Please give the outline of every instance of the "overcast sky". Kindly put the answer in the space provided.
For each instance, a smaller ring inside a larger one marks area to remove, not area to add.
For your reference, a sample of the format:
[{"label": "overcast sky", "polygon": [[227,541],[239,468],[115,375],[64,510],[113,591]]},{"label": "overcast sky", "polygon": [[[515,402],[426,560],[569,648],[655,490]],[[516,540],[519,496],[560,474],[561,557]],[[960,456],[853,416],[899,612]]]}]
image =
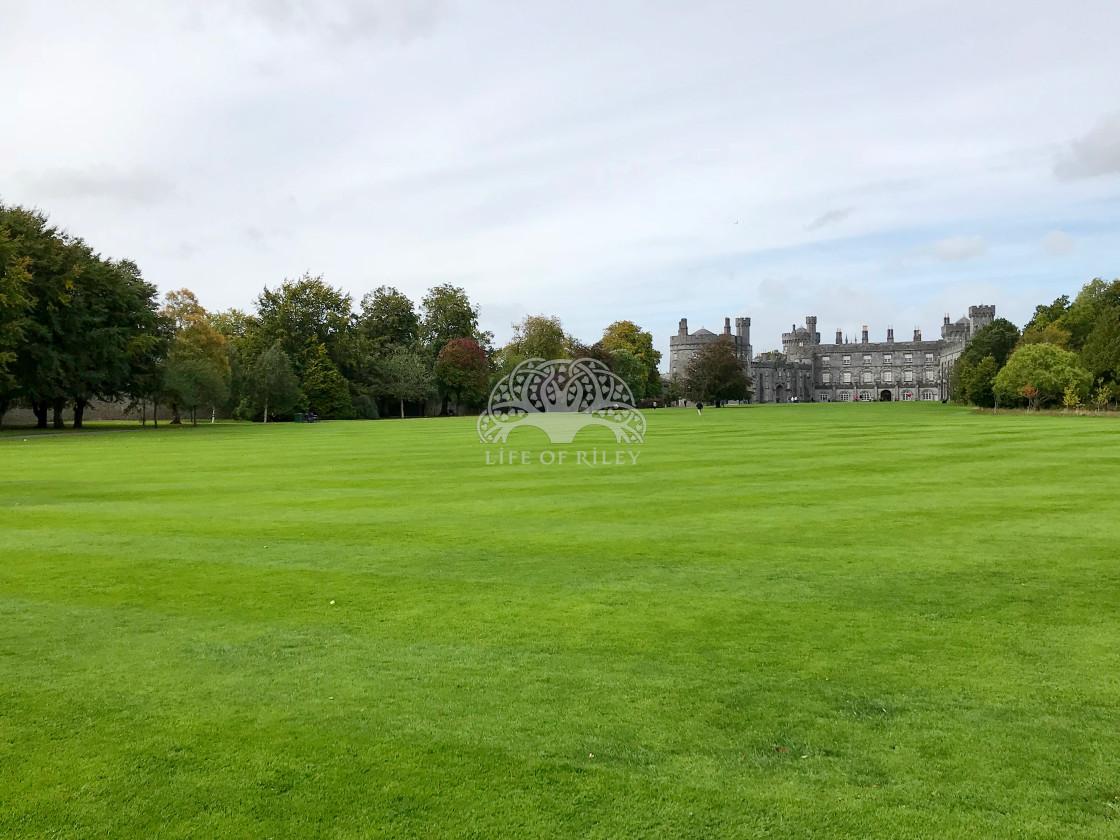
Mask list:
[{"label": "overcast sky", "polygon": [[356,297],[387,283],[419,300],[429,286],[447,281],[465,287],[500,342],[524,313],[558,315],[575,335],[593,341],[611,320],[631,319],[652,331],[664,351],[680,317],[718,331],[724,316],[751,315],[755,352],[779,345],[780,332],[816,313],[823,337],[869,324],[873,338],[919,326],[936,335],[944,312],[958,318],[972,303],[989,303],[1021,325],[1036,304],[1120,270],[1120,3],[1115,0],[789,0],[785,2],[616,0],[223,0],[169,3],[0,0],[0,199],[39,207],[108,256],[133,258],[162,292],[189,286],[210,309],[248,308],[261,289],[310,269]]}]

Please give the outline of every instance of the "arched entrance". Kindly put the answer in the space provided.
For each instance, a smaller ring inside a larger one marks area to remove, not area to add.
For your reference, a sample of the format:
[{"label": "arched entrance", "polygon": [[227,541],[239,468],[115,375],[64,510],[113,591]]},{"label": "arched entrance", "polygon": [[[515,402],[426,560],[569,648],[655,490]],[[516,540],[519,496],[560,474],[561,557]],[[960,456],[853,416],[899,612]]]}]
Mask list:
[{"label": "arched entrance", "polygon": [[786,389],[783,384],[778,384],[775,389],[775,402],[780,403],[784,402],[784,398]]},{"label": "arched entrance", "polygon": [[888,402],[892,400],[892,395],[890,390],[885,389],[880,392],[880,401]]}]

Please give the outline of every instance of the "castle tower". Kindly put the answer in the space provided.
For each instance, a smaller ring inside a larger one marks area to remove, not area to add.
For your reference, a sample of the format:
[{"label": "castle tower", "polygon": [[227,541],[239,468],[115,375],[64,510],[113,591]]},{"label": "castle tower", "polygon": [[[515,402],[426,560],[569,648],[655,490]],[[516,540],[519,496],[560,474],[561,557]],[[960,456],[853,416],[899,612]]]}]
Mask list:
[{"label": "castle tower", "polygon": [[817,346],[820,342],[820,336],[817,330],[817,316],[806,316],[806,324],[809,334],[809,340],[810,346]]},{"label": "castle tower", "polygon": [[970,326],[970,338],[976,335],[979,330],[992,323],[995,317],[995,307],[990,305],[969,306],[968,315]]},{"label": "castle tower", "polygon": [[736,328],[736,342],[739,350],[740,358],[749,365],[753,357],[752,348],[750,342],[750,331],[751,321],[750,317],[737,317],[735,322]]}]

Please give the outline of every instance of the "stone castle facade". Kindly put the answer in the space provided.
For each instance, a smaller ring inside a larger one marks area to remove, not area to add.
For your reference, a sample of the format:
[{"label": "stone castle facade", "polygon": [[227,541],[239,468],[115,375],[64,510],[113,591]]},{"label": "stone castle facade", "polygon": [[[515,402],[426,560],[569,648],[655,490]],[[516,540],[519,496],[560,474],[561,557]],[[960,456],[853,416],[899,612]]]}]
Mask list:
[{"label": "stone castle facade", "polygon": [[[949,398],[949,370],[976,332],[995,319],[995,306],[979,305],[970,307],[967,315],[952,323],[946,314],[939,339],[924,340],[920,329],[915,329],[912,340],[896,341],[893,328],[888,328],[885,342],[871,342],[865,325],[858,341],[850,340],[837,329],[834,343],[822,343],[815,316],[806,317],[804,326],[793,325],[782,337],[782,351],[754,355],[750,342],[750,317],[737,317],[733,334],[730,318],[725,318],[723,334],[729,337],[753,382],[753,403],[852,401],[935,401]],[[689,360],[704,345],[720,337],[704,328],[689,334],[686,319],[681,319],[677,335],[670,337],[670,376],[683,374]]]}]

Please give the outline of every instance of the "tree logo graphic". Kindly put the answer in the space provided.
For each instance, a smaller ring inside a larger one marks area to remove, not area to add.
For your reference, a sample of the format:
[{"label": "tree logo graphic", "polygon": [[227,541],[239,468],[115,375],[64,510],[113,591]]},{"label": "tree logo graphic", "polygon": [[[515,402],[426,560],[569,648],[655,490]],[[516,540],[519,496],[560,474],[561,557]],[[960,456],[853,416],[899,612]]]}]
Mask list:
[{"label": "tree logo graphic", "polygon": [[646,428],[645,417],[635,406],[632,392],[626,383],[602,362],[587,357],[576,360],[531,358],[520,363],[513,371],[498,382],[492,391],[486,410],[478,417],[477,428],[481,442],[505,444],[511,431],[519,426],[533,426],[545,432],[553,444],[570,444],[581,429],[591,426],[601,426],[612,430],[617,443],[642,443]]}]

